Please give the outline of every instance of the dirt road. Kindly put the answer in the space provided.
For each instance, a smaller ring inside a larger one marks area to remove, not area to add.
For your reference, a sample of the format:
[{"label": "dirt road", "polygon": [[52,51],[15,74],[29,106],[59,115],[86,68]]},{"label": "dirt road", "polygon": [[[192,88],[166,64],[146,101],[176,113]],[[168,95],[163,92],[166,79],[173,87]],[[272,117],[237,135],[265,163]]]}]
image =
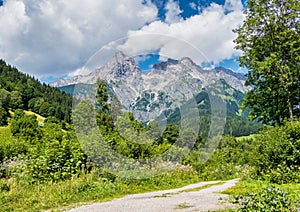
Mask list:
[{"label": "dirt road", "polygon": [[[225,181],[223,184],[215,184],[220,181],[201,182],[201,183],[189,185],[178,189],[168,190],[138,194],[130,195],[107,202],[93,204],[80,207],[70,210],[70,212],[97,212],[101,211],[118,212],[136,212],[173,211],[201,211],[216,210],[226,208],[235,207],[228,202],[228,195],[217,193],[227,189],[235,185],[238,179]],[[212,186],[205,187],[210,184]]]}]

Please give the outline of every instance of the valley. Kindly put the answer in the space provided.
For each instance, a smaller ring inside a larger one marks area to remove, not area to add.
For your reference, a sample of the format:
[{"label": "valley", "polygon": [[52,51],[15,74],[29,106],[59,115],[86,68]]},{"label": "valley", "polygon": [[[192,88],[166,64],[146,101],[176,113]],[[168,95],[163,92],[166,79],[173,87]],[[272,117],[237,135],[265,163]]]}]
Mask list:
[{"label": "valley", "polygon": [[0,0],[0,135],[0,211],[177,211],[300,212],[300,0],[190,0],[62,1]]},{"label": "valley", "polygon": [[[239,177],[243,180],[230,190],[230,194],[241,195],[236,203],[244,205],[243,198],[247,198],[245,192],[239,192],[239,186],[252,177],[258,185],[261,179],[271,183],[267,185],[278,187],[275,183],[297,183],[298,173],[297,158],[288,169],[278,170],[279,164],[284,164],[285,160],[280,161],[270,158],[265,164],[261,162],[263,154],[283,156],[285,148],[295,148],[284,144],[287,137],[279,137],[280,132],[288,132],[287,136],[298,136],[299,121],[293,125],[286,123],[285,127],[264,127],[260,122],[248,120],[248,111],[240,107],[249,88],[243,87],[246,77],[220,67],[210,70],[203,70],[190,59],[170,60],[154,65],[152,72],[142,73],[132,58],[125,56],[122,52],[118,52],[107,64],[88,75],[60,81],[51,85],[65,85],[57,88],[40,83],[32,77],[24,75],[2,61],[1,74],[6,77],[1,82],[1,89],[3,117],[0,132],[1,142],[0,197],[5,211],[14,209],[27,211],[57,208],[65,209],[77,206],[77,202],[105,201],[131,193],[168,189],[202,181],[215,180],[225,180]],[[291,207],[297,207],[297,186],[289,190],[292,194],[290,198]],[[18,104],[11,104],[13,98],[19,98]],[[19,89],[30,91],[30,97]],[[232,195],[230,199],[226,198],[226,204],[234,200]],[[214,205],[219,204],[214,202],[210,209],[217,209]],[[272,169],[267,168],[269,163],[274,164]],[[19,199],[20,204],[16,201],[10,202],[14,198]],[[56,195],[56,189],[60,190],[60,196]],[[178,199],[178,210],[182,207]],[[200,198],[200,193],[192,198]],[[208,208],[202,204],[198,208]],[[97,73],[101,77],[96,81]],[[270,136],[274,136],[274,140],[270,140]],[[226,210],[223,205],[219,208]]]}]

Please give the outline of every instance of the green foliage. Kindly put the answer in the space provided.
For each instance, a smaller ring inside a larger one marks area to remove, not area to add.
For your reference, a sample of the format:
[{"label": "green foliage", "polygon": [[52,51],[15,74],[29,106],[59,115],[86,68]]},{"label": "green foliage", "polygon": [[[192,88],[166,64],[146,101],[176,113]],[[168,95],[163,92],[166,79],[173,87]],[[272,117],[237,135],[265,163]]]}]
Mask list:
[{"label": "green foliage", "polygon": [[0,126],[4,126],[7,125],[8,122],[7,121],[9,114],[7,110],[1,106],[0,107]]},{"label": "green foliage", "polygon": [[121,116],[123,112],[122,111],[122,106],[116,95],[114,95],[111,101],[110,108],[111,114],[113,121],[116,121],[119,115],[120,116]]},{"label": "green foliage", "polygon": [[25,115],[24,111],[20,109],[16,110],[13,117],[12,116],[11,125],[11,131],[13,135],[24,139],[30,141],[32,141],[36,139],[39,139],[41,135],[41,132],[38,124],[37,117],[34,115],[28,115],[30,116]]},{"label": "green foliage", "polygon": [[85,157],[79,146],[77,145],[74,146],[74,142],[70,142],[69,140],[64,139],[60,142],[55,140],[45,143],[44,146],[36,148],[35,150],[31,151],[30,163],[26,169],[27,173],[34,179],[32,180],[42,182],[49,181],[56,181],[68,179],[79,175],[81,169],[83,169],[85,164]]},{"label": "green foliage", "polygon": [[0,126],[4,126],[7,125],[7,119],[9,116],[9,106],[10,96],[9,92],[4,89],[0,89]]},{"label": "green foliage", "polygon": [[24,176],[20,178],[0,179],[0,203],[2,211],[37,211],[61,209],[66,210],[78,205],[73,203],[81,204],[83,202],[106,201],[129,194],[181,187],[199,181],[197,174],[192,170],[186,167],[187,168],[177,168],[170,172],[147,179],[133,180],[123,179],[119,178],[112,182],[103,175],[101,170],[95,169],[90,173],[81,175],[80,177],[64,181],[29,184]]},{"label": "green foliage", "polygon": [[0,127],[0,178],[10,177],[11,173],[15,172],[13,171],[12,170],[19,161],[19,158],[28,153],[28,148],[29,150],[30,146],[26,141],[22,140],[18,140],[13,137],[9,127]]},{"label": "green foliage", "polygon": [[205,164],[202,164],[196,160],[206,154],[196,149],[192,151],[185,161],[185,163],[191,164],[206,179],[213,179],[233,177],[247,177],[251,176],[255,179],[262,179],[269,182],[282,184],[283,183],[300,182],[300,130],[300,121],[294,121],[293,123],[287,122],[282,126],[268,127],[253,137],[238,139],[228,136],[223,136],[217,148]]},{"label": "green foliage", "polygon": [[226,121],[224,132],[225,135],[229,135],[236,136],[236,137],[250,135],[255,133],[259,131],[262,127],[263,126],[255,121],[250,121],[242,117],[231,115],[233,116],[227,116]]},{"label": "green foliage", "polygon": [[256,150],[255,167],[257,167],[256,174],[257,176],[272,182],[280,183],[295,182],[300,182],[300,142],[300,121],[296,121],[293,123],[285,122],[284,126],[269,127],[256,136],[255,142]]},{"label": "green foliage", "polygon": [[73,111],[73,123],[77,133],[84,134],[88,134],[90,131],[96,127],[95,113],[94,106],[93,102],[89,100],[81,100],[76,106]]},{"label": "green foliage", "polygon": [[1,88],[0,91],[0,106],[6,109],[8,109],[10,100],[10,93],[6,90],[0,87]]},{"label": "green foliage", "polygon": [[0,60],[0,106],[4,107],[8,112],[8,108],[13,109],[11,110],[20,109],[31,110],[36,113],[39,113],[45,117],[50,116],[55,116],[59,119],[70,123],[70,117],[72,102],[72,97],[60,91],[59,89],[48,86],[50,85],[43,84],[34,78],[20,72],[15,68],[8,65],[2,60]]},{"label": "green foliage", "polygon": [[78,176],[81,171],[86,168],[87,159],[80,146],[77,140],[76,141],[76,136],[69,132],[63,132],[60,125],[52,123],[48,123],[43,129],[42,136],[39,140],[39,142],[32,145],[27,150],[24,155],[25,160],[14,168],[18,172],[24,172],[28,178],[27,180],[30,182],[40,182],[57,181],[62,180],[69,179],[73,177]]},{"label": "green foliage", "polygon": [[2,173],[10,173],[13,175],[26,175],[27,182],[43,182],[65,180],[79,175],[83,169],[86,169],[87,159],[80,146],[75,134],[69,128],[68,131],[63,131],[60,122],[54,117],[50,117],[46,119],[44,127],[40,127],[35,116],[33,115],[25,115],[24,110],[17,109],[12,118],[10,127],[11,133],[4,133],[7,138],[13,135],[15,139],[11,138],[8,142],[0,142],[0,158],[2,163],[14,164],[12,165],[8,165]]},{"label": "green foliage", "polygon": [[243,195],[237,196],[235,197],[236,201],[241,203],[241,206],[238,211],[252,212],[253,211],[284,211],[288,212],[293,211],[298,211],[297,203],[293,201],[292,200],[288,194],[280,189],[273,187],[270,186],[263,189],[256,194],[254,193],[250,193],[246,196],[241,196]]},{"label": "green foliage", "polygon": [[164,131],[162,135],[162,139],[164,143],[165,141],[171,144],[174,144],[176,141],[179,135],[179,127],[177,125],[171,124],[169,125],[167,125],[165,130]]},{"label": "green foliage", "polygon": [[22,99],[21,93],[18,91],[12,91],[10,94],[10,96],[9,107],[13,110],[20,108],[23,108],[24,106]]},{"label": "green foliage", "polygon": [[55,115],[53,113],[51,114],[51,105],[47,102],[43,102],[39,109],[38,113],[43,116],[46,117],[52,115],[51,116]]},{"label": "green foliage", "polygon": [[300,115],[299,104],[300,104],[299,91],[300,82],[299,78],[300,74],[299,63],[300,59],[299,52],[300,41],[299,28],[299,18],[300,2],[296,0],[249,0],[247,3],[246,18],[242,26],[234,31],[239,35],[235,41],[237,45],[236,48],[242,50],[244,54],[239,59],[241,65],[246,67],[249,71],[247,75],[246,85],[250,85],[253,89],[248,92],[243,105],[248,108],[252,118],[257,119],[268,124],[282,124],[285,118],[292,119]]},{"label": "green foliage", "polygon": [[175,163],[178,162],[180,163],[181,162],[186,158],[188,154],[188,150],[186,148],[182,148],[175,145],[169,147],[168,151],[164,154],[162,155],[162,159],[166,161],[170,161]]},{"label": "green foliage", "polygon": [[[238,140],[231,136],[223,136],[221,139],[217,138],[209,140],[204,139],[200,141],[196,141],[200,143],[198,144],[196,143],[199,147],[192,150],[189,154],[184,161],[184,164],[188,164],[194,167],[198,172],[202,179],[207,180],[211,180],[228,179],[238,177],[242,177],[247,176],[252,168],[254,162],[253,161],[256,156],[254,151],[255,147],[254,141],[251,139],[246,139]],[[218,147],[212,152],[208,152],[210,151],[204,147]],[[202,161],[201,158],[206,158],[204,157],[208,156],[208,161]],[[219,140],[219,144],[217,145],[213,143],[218,141]]]},{"label": "green foliage", "polygon": [[51,116],[47,117],[44,121],[45,126],[46,125],[49,124],[59,124],[60,122],[60,120],[53,116]]},{"label": "green foliage", "polygon": [[108,94],[108,90],[106,82],[102,80],[98,79],[97,81],[96,98],[96,109],[97,113],[96,114],[96,118],[97,124],[102,132],[103,133],[105,134],[109,132],[113,129],[113,122],[112,117],[110,113],[110,105],[108,102],[109,98]]}]

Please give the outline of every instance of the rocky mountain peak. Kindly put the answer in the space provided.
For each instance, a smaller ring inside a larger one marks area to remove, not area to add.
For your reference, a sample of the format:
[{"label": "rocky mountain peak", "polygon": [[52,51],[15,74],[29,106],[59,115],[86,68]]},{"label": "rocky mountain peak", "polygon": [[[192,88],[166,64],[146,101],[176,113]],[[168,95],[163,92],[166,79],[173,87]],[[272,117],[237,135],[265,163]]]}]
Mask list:
[{"label": "rocky mountain peak", "polygon": [[[62,86],[81,83],[92,84],[99,78],[115,84],[126,86],[134,91],[135,95],[136,93],[145,89],[163,90],[170,86],[176,87],[180,86],[180,81],[189,82],[193,89],[200,89],[209,85],[223,78],[229,85],[238,90],[244,92],[249,89],[244,86],[245,78],[243,74],[232,72],[234,71],[221,67],[214,68],[205,71],[199,66],[193,62],[190,58],[185,57],[180,60],[170,59],[153,65],[150,72],[142,72],[134,60],[134,59],[126,55],[119,50],[106,64],[87,75],[83,76],[77,76],[70,79],[57,81],[51,84],[53,86]],[[171,83],[178,82],[176,85]]]},{"label": "rocky mountain peak", "polygon": [[188,57],[185,57],[181,59],[180,62],[182,64],[188,66],[196,66],[196,64],[192,61],[193,60]]},{"label": "rocky mountain peak", "polygon": [[121,51],[117,51],[114,56],[113,58],[117,61],[121,62],[127,58],[129,58]]},{"label": "rocky mountain peak", "polygon": [[82,83],[89,84],[93,84],[100,78],[108,82],[109,86],[118,97],[125,110],[129,110],[133,109],[138,116],[145,120],[149,117],[149,112],[160,113],[163,111],[176,108],[176,104],[190,99],[196,94],[206,87],[212,86],[217,89],[218,81],[223,80],[232,88],[242,92],[248,91],[244,84],[245,82],[241,75],[224,68],[215,68],[204,71],[201,67],[196,64],[189,58],[184,58],[180,60],[168,59],[153,66],[150,72],[142,72],[136,63],[133,58],[127,56],[121,52],[117,52],[105,65],[85,76],[78,76],[67,80],[63,80],[51,85],[60,86]]},{"label": "rocky mountain peak", "polygon": [[153,69],[160,70],[165,70],[169,67],[168,66],[172,65],[176,65],[180,62],[179,61],[174,59],[168,58],[167,61],[159,62],[161,63],[155,64],[153,65]]},{"label": "rocky mountain peak", "polygon": [[219,73],[223,72],[225,74],[233,76],[238,79],[241,80],[246,80],[246,79],[245,75],[241,73],[237,73],[229,69],[227,69],[223,67],[216,67],[215,70],[218,74]]},{"label": "rocky mountain peak", "polygon": [[115,77],[121,77],[128,76],[134,74],[140,73],[140,70],[138,66],[133,59],[129,57],[125,58],[124,57],[122,61],[119,60],[120,58],[118,57],[118,61],[111,67],[111,73],[113,73]]}]

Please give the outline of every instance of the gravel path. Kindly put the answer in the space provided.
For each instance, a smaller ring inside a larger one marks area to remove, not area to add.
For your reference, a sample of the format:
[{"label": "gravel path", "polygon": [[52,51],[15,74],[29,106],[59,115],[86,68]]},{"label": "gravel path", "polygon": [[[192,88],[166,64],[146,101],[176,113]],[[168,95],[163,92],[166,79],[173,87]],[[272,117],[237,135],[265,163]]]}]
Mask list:
[{"label": "gravel path", "polygon": [[[203,182],[186,186],[181,188],[147,193],[130,195],[117,199],[108,202],[98,203],[93,204],[80,207],[70,210],[69,212],[97,212],[101,211],[118,212],[126,212],[128,211],[133,212],[137,212],[141,211],[143,212],[166,211],[202,211],[215,210],[227,208],[232,208],[235,206],[227,202],[228,195],[217,193],[227,189],[235,185],[238,179],[231,180],[225,181],[225,183],[221,185],[213,185],[210,187],[202,189],[198,187],[201,187],[210,184],[214,184],[221,181]],[[201,190],[195,191],[185,191],[188,189],[194,189],[199,188]]]}]

